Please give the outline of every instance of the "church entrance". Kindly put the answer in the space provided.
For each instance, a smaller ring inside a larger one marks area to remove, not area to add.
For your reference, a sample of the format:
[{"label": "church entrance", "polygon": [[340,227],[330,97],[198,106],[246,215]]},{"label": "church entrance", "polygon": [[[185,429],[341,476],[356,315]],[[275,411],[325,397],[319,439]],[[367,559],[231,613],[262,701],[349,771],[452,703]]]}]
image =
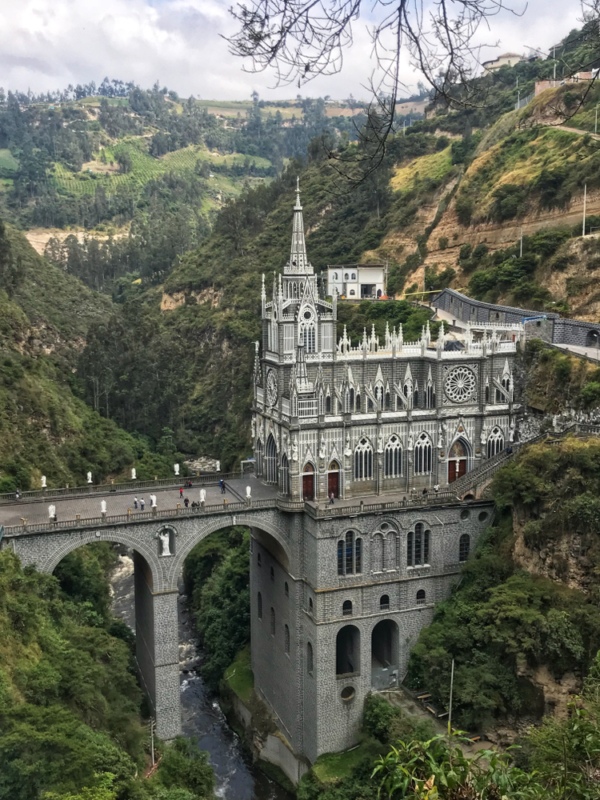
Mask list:
[{"label": "church entrance", "polygon": [[466,474],[467,470],[468,451],[464,442],[459,439],[452,446],[450,450],[448,462],[448,484],[452,483],[459,478]]},{"label": "church entrance", "polygon": [[339,498],[339,465],[336,461],[332,461],[329,466],[328,475],[328,498],[334,497],[335,499]]},{"label": "church entrance", "polygon": [[308,500],[310,501],[314,500],[314,468],[311,464],[307,464],[304,468],[302,486],[303,494],[303,498],[306,502]]}]

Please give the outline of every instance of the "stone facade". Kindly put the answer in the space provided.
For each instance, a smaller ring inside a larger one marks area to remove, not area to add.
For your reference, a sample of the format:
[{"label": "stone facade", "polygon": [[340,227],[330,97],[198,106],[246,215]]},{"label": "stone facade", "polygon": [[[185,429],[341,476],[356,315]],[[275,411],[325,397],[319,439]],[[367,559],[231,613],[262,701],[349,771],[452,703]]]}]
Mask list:
[{"label": "stone facade", "polygon": [[[540,338],[552,344],[598,348],[600,344],[600,325],[579,320],[564,319],[555,313],[536,311],[481,302],[468,297],[452,289],[445,289],[432,300],[432,306],[454,316],[458,320],[475,325],[477,323],[512,324],[525,323],[525,331],[527,338]],[[533,318],[529,322],[526,318]]]},{"label": "stone facade", "polygon": [[[218,529],[237,524],[251,527],[251,606],[252,660],[256,688],[270,708],[295,755],[314,761],[320,753],[349,747],[356,741],[365,696],[371,690],[396,685],[405,671],[410,647],[422,626],[430,621],[434,603],[446,598],[463,562],[492,518],[493,507],[486,502],[371,512],[368,505],[350,518],[341,507],[330,512],[286,511],[273,503],[273,508],[248,508],[242,514],[202,513],[160,521],[146,520],[86,527],[85,520],[60,529],[14,533],[7,529],[1,546],[12,548],[23,562],[50,572],[68,552],[93,541],[114,541],[134,549],[137,659],[142,679],[156,717],[159,736],[168,740],[180,733],[177,588],[186,555],[200,541]],[[170,532],[170,555],[163,556],[160,534]],[[355,626],[358,638],[352,643],[347,641],[347,625]],[[385,625],[373,639],[373,630],[379,622]]]},{"label": "stone facade", "polygon": [[337,340],[337,306],[318,297],[316,276],[307,256],[303,230],[302,208],[298,191],[294,213],[292,246],[289,260],[273,287],[269,302],[263,280],[262,303],[263,329],[262,344],[257,342],[254,376],[254,410],[252,429],[257,474],[267,483],[278,485],[281,494],[297,500],[344,498],[446,485],[504,447],[513,438],[518,409],[513,402],[513,363],[518,343],[491,324],[481,340],[469,334],[459,343],[446,337],[443,327],[434,345],[427,325],[417,342],[404,342],[402,329],[386,329],[384,340],[365,330],[362,341],[353,344],[345,333]]}]

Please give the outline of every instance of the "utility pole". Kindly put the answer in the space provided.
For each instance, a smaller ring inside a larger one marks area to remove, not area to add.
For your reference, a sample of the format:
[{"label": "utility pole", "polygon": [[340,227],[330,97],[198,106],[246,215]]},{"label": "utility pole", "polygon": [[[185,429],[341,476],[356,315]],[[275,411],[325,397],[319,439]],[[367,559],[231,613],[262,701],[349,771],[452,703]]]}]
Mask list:
[{"label": "utility pole", "polygon": [[448,729],[448,737],[451,738],[452,726],[452,711],[453,691],[454,671],[454,667],[455,663],[453,658],[452,660],[451,671],[450,693],[449,706]]},{"label": "utility pole", "polygon": [[586,215],[587,188],[587,182],[584,186],[584,190],[583,211],[583,219],[582,232],[582,236],[586,235],[585,229]]},{"label": "utility pole", "polygon": [[151,747],[151,765],[154,766],[155,764],[154,735],[155,729],[155,720],[151,716],[150,723]]},{"label": "utility pole", "polygon": [[522,258],[523,252],[523,229],[521,226],[520,235],[520,256],[518,257]]}]

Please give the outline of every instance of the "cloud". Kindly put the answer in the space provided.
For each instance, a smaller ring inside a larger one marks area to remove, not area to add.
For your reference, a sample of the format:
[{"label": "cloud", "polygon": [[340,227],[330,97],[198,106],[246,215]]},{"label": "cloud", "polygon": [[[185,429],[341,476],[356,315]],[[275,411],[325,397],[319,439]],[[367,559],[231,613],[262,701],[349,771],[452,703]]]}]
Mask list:
[{"label": "cloud", "polygon": [[[241,61],[230,54],[224,37],[236,29],[228,11],[230,0],[18,0],[6,0],[0,26],[0,83],[6,89],[45,91],[94,80],[99,83],[105,76],[135,81],[146,88],[157,81],[184,96],[192,94],[207,99],[244,99],[255,89],[266,99],[292,97],[300,91],[303,95],[345,97],[351,92],[357,97],[367,97],[366,85],[372,71],[371,44],[365,20],[354,25],[355,44],[345,55],[342,75],[318,78],[299,90],[294,86],[274,88],[274,76],[268,73],[252,74],[243,71]],[[577,26],[578,5],[554,0],[531,0],[522,18],[503,12],[490,20],[490,29],[478,32],[478,42],[499,43],[499,49],[485,49],[483,59],[508,50],[522,52],[527,45],[545,50]],[[404,59],[403,79],[413,86],[418,78]]]}]

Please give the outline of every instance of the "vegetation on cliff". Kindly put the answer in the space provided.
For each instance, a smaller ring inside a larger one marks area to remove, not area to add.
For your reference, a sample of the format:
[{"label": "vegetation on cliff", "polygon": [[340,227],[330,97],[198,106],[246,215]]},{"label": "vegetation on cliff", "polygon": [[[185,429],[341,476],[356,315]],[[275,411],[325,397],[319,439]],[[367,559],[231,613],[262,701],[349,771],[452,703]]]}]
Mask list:
[{"label": "vegetation on cliff", "polygon": [[108,587],[106,571],[114,559],[108,545],[101,544],[72,554],[59,565],[58,578],[21,567],[16,557],[8,551],[0,552],[0,792],[1,800],[65,800],[127,800],[207,800],[212,797],[214,781],[206,756],[185,740],[166,752],[156,778],[145,782],[140,778],[147,764],[147,734],[140,717],[142,694],[135,677],[130,632],[122,623],[113,621],[108,609]]}]

